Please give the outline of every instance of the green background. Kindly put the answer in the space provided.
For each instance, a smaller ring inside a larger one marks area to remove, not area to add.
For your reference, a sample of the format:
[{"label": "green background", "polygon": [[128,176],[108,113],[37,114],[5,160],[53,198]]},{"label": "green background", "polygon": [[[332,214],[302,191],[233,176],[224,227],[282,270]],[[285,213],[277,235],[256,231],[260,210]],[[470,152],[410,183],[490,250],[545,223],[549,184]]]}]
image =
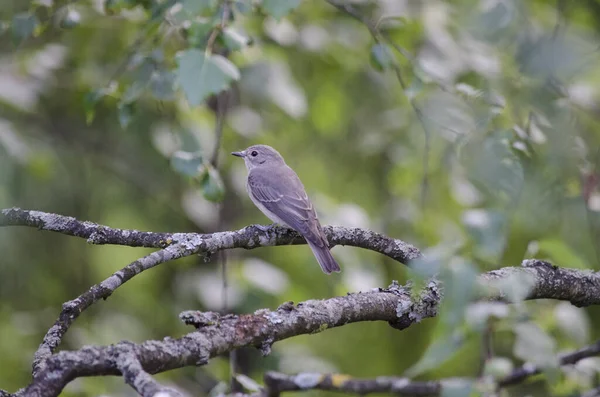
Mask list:
[{"label": "green background", "polygon": [[[280,20],[299,1],[264,2],[263,7],[236,14],[230,28],[252,41],[238,48],[217,38],[215,50],[227,50],[241,77],[231,87],[216,171],[202,185],[171,159],[177,151],[200,153],[202,162],[210,158],[216,143],[214,104],[191,106],[180,87],[201,87],[200,100],[210,94],[193,73],[180,73],[177,52],[206,46],[206,19],[217,12],[211,1],[183,16],[153,17],[154,1],[113,1],[103,5],[85,1],[33,4],[0,0],[1,33],[0,48],[0,205],[54,212],[115,227],[157,231],[210,233],[268,221],[246,196],[244,163],[228,154],[259,142],[274,146],[299,175],[317,209],[322,223],[367,228],[417,245],[429,258],[428,262],[416,264],[414,272],[380,254],[347,246],[332,249],[343,270],[340,275],[324,276],[306,245],[227,251],[228,310],[239,314],[277,306],[283,302],[322,298],[414,280],[439,269],[450,290],[441,318],[429,319],[400,332],[383,323],[359,323],[277,343],[267,359],[251,348],[238,354],[240,369],[259,382],[265,370],[339,372],[356,377],[399,375],[417,363],[436,341],[451,348],[446,352],[428,351],[434,365],[422,364],[417,380],[458,376],[476,378],[483,372],[482,353],[486,333],[474,324],[474,306],[468,302],[474,274],[505,266],[516,266],[527,256],[549,260],[560,266],[598,270],[599,202],[597,183],[600,160],[598,118],[600,1],[393,1],[356,4],[356,9],[382,32],[383,47],[376,47],[367,27],[324,1],[306,0]],[[29,383],[32,355],[64,303],[151,250],[88,244],[83,240],[31,228],[0,228],[0,388],[12,391]],[[190,331],[176,317],[183,309],[222,310],[222,276],[218,258],[193,257],[166,263],[141,274],[84,313],[70,329],[61,348],[179,336]],[[489,324],[495,353],[503,365],[519,365],[526,356],[543,363],[559,352],[577,348],[598,338],[599,309],[577,309],[567,303],[541,301],[515,305]],[[588,359],[589,372],[565,371],[508,391],[513,394],[572,396],[594,385],[600,363]],[[200,396],[230,376],[226,358],[217,358],[204,368],[185,368],[156,376],[158,380]],[[63,395],[125,395],[132,392],[119,377],[78,379],[66,388]],[[217,68],[208,79],[218,88],[229,83]],[[410,55],[403,58],[389,43],[399,46]],[[446,339],[458,335],[464,340],[455,346]],[[145,71],[150,58],[154,69]]]}]

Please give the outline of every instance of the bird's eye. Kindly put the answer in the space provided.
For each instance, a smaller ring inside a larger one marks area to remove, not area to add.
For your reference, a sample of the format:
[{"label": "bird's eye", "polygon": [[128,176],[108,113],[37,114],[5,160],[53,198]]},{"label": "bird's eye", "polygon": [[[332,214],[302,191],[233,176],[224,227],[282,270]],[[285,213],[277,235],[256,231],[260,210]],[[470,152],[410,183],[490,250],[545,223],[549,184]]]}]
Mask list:
[{"label": "bird's eye", "polygon": [[256,151],[252,151],[251,154],[252,157],[256,157],[258,154],[258,152]]}]

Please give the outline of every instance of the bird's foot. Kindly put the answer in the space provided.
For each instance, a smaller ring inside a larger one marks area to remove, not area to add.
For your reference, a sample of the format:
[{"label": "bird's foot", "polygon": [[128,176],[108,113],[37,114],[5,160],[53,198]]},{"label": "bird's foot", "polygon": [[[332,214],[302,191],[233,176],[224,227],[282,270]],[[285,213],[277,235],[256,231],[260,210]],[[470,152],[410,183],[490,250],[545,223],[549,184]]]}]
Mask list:
[{"label": "bird's foot", "polygon": [[255,224],[252,226],[263,232],[268,232],[272,229],[273,225],[265,225]]}]

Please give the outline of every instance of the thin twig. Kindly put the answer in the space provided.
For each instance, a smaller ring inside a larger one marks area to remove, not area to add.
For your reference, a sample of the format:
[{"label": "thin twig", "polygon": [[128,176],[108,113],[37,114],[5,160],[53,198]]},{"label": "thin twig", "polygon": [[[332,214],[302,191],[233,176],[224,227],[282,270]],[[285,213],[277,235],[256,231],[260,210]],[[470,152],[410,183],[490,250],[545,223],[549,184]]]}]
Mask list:
[{"label": "thin twig", "polygon": [[226,26],[226,23],[229,17],[229,4],[227,0],[222,1],[221,5],[223,8],[222,12],[222,16],[220,24],[213,29],[207,41],[206,50],[211,53],[213,52],[216,39],[224,30]]},{"label": "thin twig", "polygon": [[143,368],[135,353],[133,347],[127,349],[127,343],[122,343],[123,349],[117,352],[115,359],[116,364],[118,369],[122,374],[125,381],[130,386],[143,397],[153,397],[161,393],[160,396],[165,397],[182,397],[180,393],[173,389],[165,387],[153,379]]},{"label": "thin twig", "polygon": [[92,305],[98,301],[107,298],[119,287],[136,275],[161,263],[187,256],[192,254],[195,249],[182,245],[174,245],[152,253],[131,263],[122,269],[116,272],[100,283],[93,286],[87,291],[75,299],[67,302],[63,304],[61,313],[53,326],[49,329],[40,345],[34,355],[33,368],[33,372],[34,376],[45,368],[45,362],[54,352],[61,342],[67,331],[80,314]]},{"label": "thin twig", "polygon": [[[437,381],[416,381],[403,377],[385,376],[369,379],[360,379],[341,374],[300,373],[293,375],[289,375],[277,372],[267,372],[264,377],[265,386],[260,392],[250,395],[237,395],[237,397],[265,397],[276,396],[282,393],[292,391],[304,391],[317,390],[332,391],[355,394],[362,396],[371,393],[391,393],[401,396],[440,396],[446,387],[458,386],[462,383],[468,384],[473,380],[458,378],[449,378]],[[562,366],[574,364],[585,358],[600,355],[600,340],[594,344],[561,357],[559,362]],[[499,388],[503,388],[523,381],[529,377],[540,373],[540,369],[533,366],[516,368],[510,375],[499,381]],[[595,389],[589,392],[589,396],[595,396],[599,389]]]},{"label": "thin twig", "polygon": [[[530,364],[526,364],[523,366],[516,369],[509,375],[498,382],[499,387],[505,387],[514,384],[519,383],[528,377],[541,373],[542,369]],[[600,340],[591,345],[581,349],[562,356],[559,358],[560,366],[574,364],[583,359],[589,357],[600,355]]]},{"label": "thin twig", "polygon": [[229,105],[229,91],[227,90],[216,95],[216,109],[215,114],[216,118],[215,125],[215,142],[213,150],[210,161],[213,167],[217,167],[224,126],[225,119],[227,110]]},{"label": "thin twig", "polygon": [[[414,99],[409,97],[406,93],[408,86],[404,79],[399,65],[393,61],[392,66],[399,83],[419,121],[423,129],[424,133],[423,173],[420,192],[420,201],[421,209],[425,209],[429,183],[429,160],[431,148],[430,147],[431,133],[427,125],[422,111]],[[387,35],[382,35],[378,29],[377,23],[376,25],[368,18],[364,16],[350,4],[344,3],[339,3],[334,0],[325,0],[331,5],[365,25],[376,43],[380,43],[385,40],[386,43],[392,47],[400,54],[411,62],[415,59],[410,54],[397,44]]]}]

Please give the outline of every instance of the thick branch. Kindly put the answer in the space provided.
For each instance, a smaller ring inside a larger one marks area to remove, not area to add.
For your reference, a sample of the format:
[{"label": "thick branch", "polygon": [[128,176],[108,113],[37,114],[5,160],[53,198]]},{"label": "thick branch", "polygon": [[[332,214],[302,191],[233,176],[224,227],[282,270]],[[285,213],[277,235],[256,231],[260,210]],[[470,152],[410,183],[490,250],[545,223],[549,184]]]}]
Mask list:
[{"label": "thick branch", "polygon": [[297,335],[317,333],[327,329],[361,321],[385,321],[401,330],[424,318],[435,316],[440,297],[436,285],[433,283],[418,296],[413,298],[409,291],[394,284],[388,289],[365,293],[359,293],[323,300],[310,300],[295,306],[291,303],[284,304],[275,311],[260,310],[251,315],[227,315],[222,317],[215,313],[185,312],[181,316],[185,322],[194,325],[199,329],[178,339],[165,338],[161,341],[149,341],[139,344],[124,342],[109,346],[85,347],[77,351],[62,351],[49,357],[25,391],[25,395],[46,396],[57,396],[66,384],[76,377],[96,375],[117,375],[122,373],[114,358],[133,351],[143,369],[148,373],[157,373],[180,367],[204,365],[213,357],[244,346],[254,346],[260,348],[264,354],[269,354],[272,343]]},{"label": "thick branch", "polygon": [[[124,350],[133,351],[142,368],[149,373],[155,373],[185,366],[203,365],[212,357],[246,346],[254,346],[269,354],[272,343],[294,336],[320,332],[326,329],[363,321],[385,321],[397,329],[404,329],[424,318],[436,315],[441,296],[437,283],[431,282],[419,296],[412,296],[410,291],[395,284],[386,289],[380,289],[366,293],[357,293],[325,300],[312,300],[296,305],[290,302],[282,305],[275,311],[259,310],[250,315],[231,315],[221,316],[217,313],[185,312],[180,317],[187,323],[196,326],[197,330],[179,339],[166,338],[161,341],[148,341],[138,345],[125,342],[110,346],[87,347],[77,351],[63,351],[49,357],[26,391],[41,396],[56,396],[68,382],[77,377],[95,375],[116,375],[121,373],[114,359]],[[524,268],[505,268],[482,275],[479,280],[480,285],[487,285],[495,291],[495,295],[486,297],[505,301],[507,294],[499,285],[499,281],[510,281],[516,278],[531,278],[531,290],[524,296],[529,299],[565,299],[581,304],[600,304],[600,296],[582,296],[580,288],[570,288],[572,294],[554,289],[558,285],[569,285],[565,280],[576,280],[596,291],[600,281],[597,273],[553,267],[545,262],[537,261],[524,261]],[[595,345],[561,359],[561,363],[568,364],[598,353],[599,346]],[[500,381],[503,386],[539,372],[534,367],[525,366],[510,377]]]},{"label": "thick branch", "polygon": [[[134,230],[118,229],[57,214],[13,208],[0,211],[0,226],[28,226],[87,239],[88,243],[126,245],[136,247],[164,248],[128,265],[101,283],[93,286],[77,298],[64,304],[58,319],[45,336],[35,355],[33,365],[33,374],[37,373],[44,364],[44,360],[50,356],[58,346],[69,327],[80,314],[98,300],[107,298],[121,285],[139,273],[164,262],[198,253],[210,254],[224,249],[239,248],[251,249],[266,246],[297,244],[304,244],[305,240],[294,231],[283,227],[272,226],[266,232],[256,227],[251,226],[235,231],[229,231],[210,234],[186,233],[157,233]],[[406,263],[421,256],[418,249],[402,241],[390,238],[371,231],[355,228],[333,227],[329,226],[324,228],[331,245],[350,245],[376,251],[401,262]]]},{"label": "thick branch", "polygon": [[[2,210],[0,214],[0,226],[28,226],[87,239],[88,243],[122,245],[137,247],[162,248],[176,244],[184,244],[194,253],[214,253],[221,250],[237,248],[252,249],[260,247],[272,246],[306,244],[305,240],[297,232],[284,227],[272,226],[266,232],[257,227],[250,226],[234,231],[219,232],[211,234],[185,233],[165,233],[145,232],[136,230],[118,229],[61,215],[43,212],[12,208]],[[346,245],[372,250],[405,264],[421,256],[420,251],[415,247],[400,240],[390,238],[368,230],[335,226],[325,226],[324,230],[331,246]]]},{"label": "thick branch", "polygon": [[[295,306],[290,303],[282,305],[277,311],[259,310],[254,315],[222,316],[212,313],[185,312],[181,315],[185,322],[198,326],[199,330],[179,339],[166,339],[162,341],[150,341],[137,345],[125,342],[111,346],[86,348],[76,351],[52,354],[67,330],[80,313],[96,301],[106,298],[120,286],[137,274],[166,261],[202,252],[210,253],[229,248],[247,248],[286,244],[301,244],[305,241],[296,233],[287,228],[272,227],[265,232],[256,227],[251,226],[235,231],[206,234],[184,233],[156,233],[117,229],[47,213],[12,209],[1,211],[0,225],[25,225],[85,238],[92,243],[104,244],[109,243],[164,248],[132,263],[72,301],[65,303],[60,317],[47,334],[36,355],[34,362],[34,381],[27,390],[38,395],[56,395],[71,380],[79,376],[124,374],[129,383],[136,381],[137,387],[158,387],[147,374],[190,365],[203,365],[211,357],[245,346],[258,346],[267,354],[275,341],[298,335],[316,332],[358,321],[386,321],[396,328],[403,329],[424,318],[434,316],[442,295],[436,282],[431,282],[420,296],[413,299],[408,292],[394,284],[388,289],[318,301],[309,301]],[[515,297],[511,291],[519,283],[513,281],[527,280],[527,289],[520,296],[527,299],[554,299],[567,300],[578,306],[600,304],[600,275],[595,272],[559,268],[538,260],[527,260],[519,267],[504,268],[481,275],[478,282],[484,288],[486,298],[508,301]],[[336,227],[325,227],[331,245],[352,245],[376,251],[405,263],[422,255],[417,249],[405,243],[367,230]],[[114,357],[128,357],[129,365],[125,367]]]},{"label": "thick branch", "polygon": [[528,288],[523,296],[527,299],[553,299],[570,301],[574,306],[582,307],[600,304],[600,272],[562,268],[541,260],[531,259],[522,262],[521,267],[507,267],[485,273],[479,276],[479,282],[484,288],[486,295],[498,300],[509,300],[508,290],[515,287],[512,283],[506,283],[506,280],[523,283]]}]

